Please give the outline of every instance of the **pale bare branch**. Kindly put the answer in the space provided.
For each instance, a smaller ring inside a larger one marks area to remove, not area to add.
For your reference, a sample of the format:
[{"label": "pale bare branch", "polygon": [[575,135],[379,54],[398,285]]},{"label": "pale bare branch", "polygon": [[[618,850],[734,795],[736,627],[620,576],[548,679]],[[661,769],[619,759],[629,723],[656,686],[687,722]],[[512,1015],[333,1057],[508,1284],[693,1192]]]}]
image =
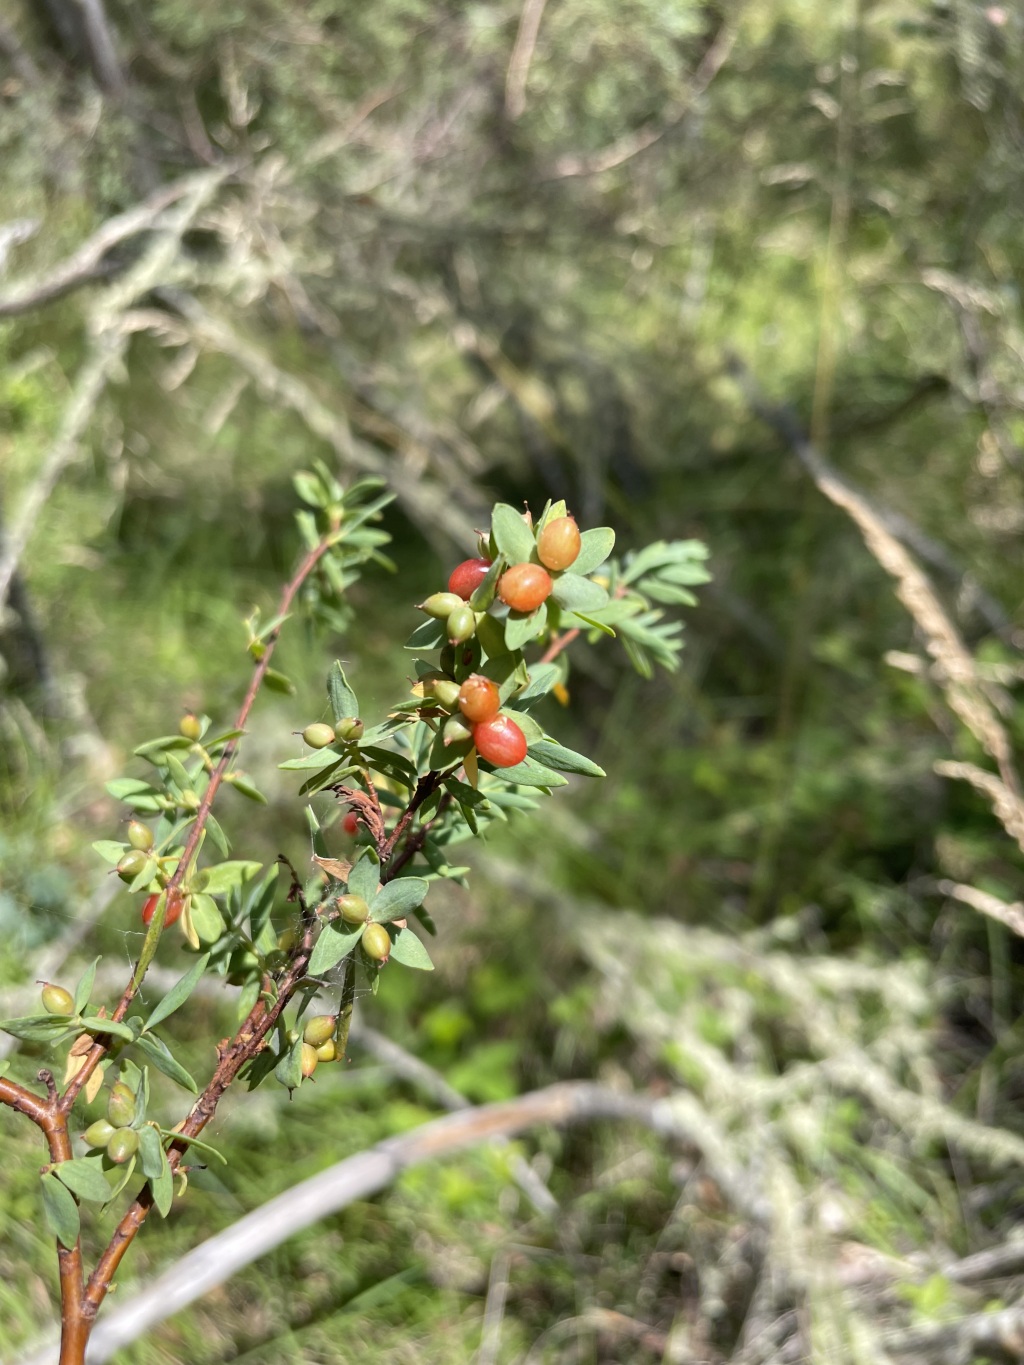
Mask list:
[{"label": "pale bare branch", "polygon": [[180,179],[162,187],[142,203],[108,220],[68,258],[41,275],[16,284],[0,297],[0,317],[8,317],[31,311],[103,276],[106,272],[104,257],[114,246],[142,232],[152,229],[169,206],[193,193],[209,172],[203,172]]},{"label": "pale bare branch", "polygon": [[[0,544],[0,608],[5,601],[11,580],[29,540],[39,515],[66,467],[75,457],[104,388],[121,366],[131,332],[120,323],[125,312],[138,297],[170,277],[182,237],[229,170],[204,171],[175,186],[174,198],[184,200],[168,217],[158,234],[134,266],[104,291],[91,313],[91,346],[77,376],[56,437],[31,484],[25,491]],[[147,226],[155,222],[160,213],[150,203],[133,212],[149,216]]]},{"label": "pale bare branch", "polygon": [[[537,1127],[609,1120],[640,1123],[665,1139],[682,1142],[699,1150],[710,1173],[734,1205],[747,1217],[762,1222],[769,1213],[747,1173],[728,1168],[715,1141],[715,1125],[706,1126],[706,1114],[686,1095],[657,1100],[586,1082],[565,1082],[507,1101],[470,1109],[434,1120],[346,1159],[287,1190],[185,1255],[141,1292],[121,1304],[94,1328],[87,1354],[88,1365],[99,1365],[152,1327],[188,1306],[301,1230],[387,1187],[405,1170],[498,1138],[508,1138]],[[50,1365],[52,1347],[21,1358],[20,1365]]]},{"label": "pale bare branch", "polygon": [[526,88],[533,56],[547,0],[525,0],[515,42],[507,70],[505,97],[505,113],[510,120],[517,120],[526,110]]},{"label": "pale bare branch", "polygon": [[584,155],[565,154],[557,159],[544,179],[560,179],[600,174],[616,167],[646,150],[677,128],[688,114],[694,102],[707,90],[726,62],[738,35],[735,26],[725,25],[719,32],[703,58],[690,84],[666,120],[657,124],[652,124],[624,136],[597,152]]}]

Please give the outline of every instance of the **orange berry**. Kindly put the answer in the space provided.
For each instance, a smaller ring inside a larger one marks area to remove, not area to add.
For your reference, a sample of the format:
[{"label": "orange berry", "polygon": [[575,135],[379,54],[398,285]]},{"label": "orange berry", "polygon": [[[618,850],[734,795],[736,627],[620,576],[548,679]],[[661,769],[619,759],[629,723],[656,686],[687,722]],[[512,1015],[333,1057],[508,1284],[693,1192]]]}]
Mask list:
[{"label": "orange berry", "polygon": [[552,590],[552,581],[546,569],[540,565],[524,562],[511,567],[501,577],[498,584],[498,597],[513,610],[525,613],[534,612],[548,597]]},{"label": "orange berry", "polygon": [[480,757],[498,767],[511,767],[521,762],[527,756],[527,741],[521,728],[507,715],[499,714],[473,727],[473,740]]},{"label": "orange berry", "polygon": [[538,537],[537,552],[542,564],[553,571],[561,571],[571,566],[578,557],[581,546],[581,535],[573,517],[567,516],[549,521]]},{"label": "orange berry", "polygon": [[458,706],[463,716],[471,724],[476,724],[490,719],[497,714],[500,708],[499,686],[492,680],[480,674],[472,674],[462,684],[458,694]]}]

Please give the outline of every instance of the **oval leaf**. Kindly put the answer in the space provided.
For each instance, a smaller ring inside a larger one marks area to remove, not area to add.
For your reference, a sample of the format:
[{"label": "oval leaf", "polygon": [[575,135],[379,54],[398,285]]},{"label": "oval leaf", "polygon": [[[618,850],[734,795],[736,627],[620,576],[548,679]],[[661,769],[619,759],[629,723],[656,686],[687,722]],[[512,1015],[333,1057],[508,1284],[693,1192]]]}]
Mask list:
[{"label": "oval leaf", "polygon": [[68,1249],[75,1247],[80,1231],[80,1220],[79,1209],[71,1192],[51,1173],[42,1175],[41,1184],[45,1221],[52,1234]]},{"label": "oval leaf", "polygon": [[100,1157],[90,1157],[64,1161],[54,1168],[54,1173],[65,1186],[80,1199],[103,1204],[110,1199],[110,1187],[103,1173]]},{"label": "oval leaf", "polygon": [[311,954],[308,966],[308,974],[318,976],[330,970],[340,961],[354,950],[362,935],[362,926],[358,926],[353,929],[337,929],[334,923],[329,923],[323,927]]},{"label": "oval leaf", "polygon": [[535,550],[535,539],[532,531],[523,518],[522,514],[509,505],[500,503],[494,507],[491,525],[491,533],[498,552],[512,565],[530,560]]},{"label": "oval leaf", "polygon": [[420,877],[400,878],[385,885],[372,903],[370,919],[377,922],[386,922],[405,917],[423,903],[429,889],[429,884]]},{"label": "oval leaf", "polygon": [[139,1131],[139,1151],[141,1168],[145,1176],[151,1180],[158,1178],[162,1169],[164,1154],[158,1130],[148,1124],[141,1127]]},{"label": "oval leaf", "polygon": [[255,876],[263,868],[260,862],[235,860],[221,863],[204,869],[200,884],[202,892],[209,897],[226,894],[230,890]]},{"label": "oval leaf", "polygon": [[206,953],[199,957],[186,974],[179,979],[153,1011],[144,1026],[144,1031],[150,1029],[168,1017],[186,1001],[195,989],[209,961],[210,954]]},{"label": "oval leaf", "polygon": [[161,1147],[161,1170],[158,1176],[149,1178],[153,1195],[154,1203],[162,1217],[166,1218],[173,1201],[174,1186],[173,1175],[168,1162],[166,1154]]},{"label": "oval leaf", "polygon": [[164,1074],[184,1088],[194,1093],[199,1093],[196,1083],[189,1073],[176,1061],[165,1044],[156,1035],[143,1033],[134,1043],[153,1065]]},{"label": "oval leaf", "polygon": [[356,695],[348,683],[340,662],[335,659],[329,671],[327,682],[328,695],[335,722],[359,715],[358,702]]},{"label": "oval leaf", "polygon": [[572,572],[566,572],[554,581],[552,595],[558,604],[567,610],[590,611],[597,610],[606,605],[610,599],[605,588],[589,579]]},{"label": "oval leaf", "polygon": [[544,787],[552,787],[567,785],[567,779],[529,756],[520,763],[511,767],[487,770],[494,775],[512,784]]},{"label": "oval leaf", "polygon": [[591,573],[605,561],[611,553],[615,542],[615,531],[608,527],[597,527],[582,533],[580,552],[571,567],[573,572],[578,575],[585,575]]},{"label": "oval leaf", "polygon": [[403,929],[393,941],[389,960],[397,962],[408,967],[420,970],[433,970],[433,964],[426,949],[417,936],[408,929]]},{"label": "oval leaf", "polygon": [[594,777],[605,777],[606,773],[601,767],[588,758],[549,739],[543,739],[529,746],[529,755],[556,770]]}]

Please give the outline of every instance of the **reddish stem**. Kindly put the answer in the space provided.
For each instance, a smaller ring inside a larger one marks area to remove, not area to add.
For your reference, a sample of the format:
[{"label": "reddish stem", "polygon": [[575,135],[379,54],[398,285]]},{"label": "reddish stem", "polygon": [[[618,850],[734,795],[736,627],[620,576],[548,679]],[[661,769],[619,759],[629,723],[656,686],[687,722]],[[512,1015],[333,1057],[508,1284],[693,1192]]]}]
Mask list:
[{"label": "reddish stem", "polygon": [[[237,752],[239,741],[237,737],[228,742],[213,772],[196,813],[195,819],[176,869],[166,888],[169,895],[179,887],[198,848],[208,815],[222,780]],[[243,730],[268,668],[282,628],[279,624],[266,640],[264,653],[256,665],[250,684],[234,725],[234,729]],[[307,553],[295,574],[283,591],[276,614],[282,618],[287,614],[296,595],[319,561],[331,546],[332,540],[323,540]],[[69,1113],[79,1093],[106,1052],[109,1044],[98,1038],[87,1055],[84,1064],[69,1084],[61,1101],[65,1113]],[[143,983],[134,971],[111,1017],[116,1021],[122,1021]]]}]

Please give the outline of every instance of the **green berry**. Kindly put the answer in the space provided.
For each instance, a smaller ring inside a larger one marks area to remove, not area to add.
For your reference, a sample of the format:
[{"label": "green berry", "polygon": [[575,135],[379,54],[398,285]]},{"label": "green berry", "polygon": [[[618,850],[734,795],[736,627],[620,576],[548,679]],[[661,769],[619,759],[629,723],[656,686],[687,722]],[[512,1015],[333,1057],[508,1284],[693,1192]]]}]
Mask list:
[{"label": "green berry", "polygon": [[362,738],[365,728],[363,721],[357,717],[347,717],[338,722],[337,731],[339,738],[347,742],[355,742]]},{"label": "green berry", "polygon": [[119,1081],[112,1088],[107,1107],[107,1118],[113,1127],[118,1129],[127,1127],[133,1123],[137,1113],[136,1096],[127,1083]]},{"label": "green berry", "polygon": [[443,678],[432,685],[431,694],[436,701],[447,710],[452,710],[458,703],[460,688],[458,683],[451,679]]},{"label": "green berry", "polygon": [[423,603],[419,604],[419,609],[435,619],[444,620],[455,610],[463,605],[463,598],[453,592],[437,592],[428,597]]},{"label": "green berry", "polygon": [[154,835],[149,826],[138,820],[133,819],[129,823],[127,829],[127,838],[133,849],[145,852],[152,848],[154,841]]},{"label": "green berry", "polygon": [[179,723],[179,732],[185,737],[194,742],[200,739],[202,732],[202,721],[193,713],[188,711]]},{"label": "green berry", "polygon": [[301,1049],[301,1073],[304,1079],[308,1079],[312,1075],[315,1070],[319,1060],[317,1053],[316,1048],[307,1042],[303,1042]]},{"label": "green berry", "polygon": [[111,1138],[117,1130],[105,1119],[97,1119],[85,1131],[83,1135],[85,1141],[92,1148],[106,1147]]},{"label": "green berry", "polygon": [[60,1016],[70,1016],[74,1011],[74,1003],[72,995],[65,988],[49,983],[45,983],[42,990],[42,1004],[48,1014]]},{"label": "green berry", "polygon": [[337,1059],[337,1047],[333,1038],[329,1038],[315,1049],[319,1062],[329,1062]]},{"label": "green berry", "polygon": [[456,645],[467,641],[472,638],[476,630],[476,615],[470,607],[463,604],[451,612],[447,619],[446,628],[447,638],[451,644]]},{"label": "green berry", "polygon": [[309,724],[302,732],[302,738],[307,745],[314,749],[322,749],[332,744],[336,738],[334,729],[328,724],[321,722]]},{"label": "green berry", "polygon": [[107,1144],[107,1154],[111,1161],[117,1164],[123,1164],[135,1156],[139,1145],[139,1134],[133,1129],[125,1127],[114,1132]]},{"label": "green berry", "polygon": [[304,1041],[316,1048],[332,1038],[336,1027],[336,1015],[320,1015],[312,1018],[306,1023],[303,1033]]},{"label": "green berry", "polygon": [[117,865],[117,872],[120,878],[127,883],[133,882],[145,869],[149,860],[146,853],[139,849],[132,849],[120,859]]},{"label": "green berry", "polygon": [[343,920],[348,924],[356,925],[365,923],[370,915],[369,906],[364,898],[356,894],[348,893],[340,896],[337,901],[337,906]]},{"label": "green berry", "polygon": [[451,716],[446,722],[442,731],[444,745],[448,747],[454,745],[471,743],[473,739],[473,731],[462,716]]},{"label": "green berry", "polygon": [[368,958],[377,963],[385,963],[391,951],[391,938],[386,928],[382,923],[371,922],[366,925],[361,940],[361,947]]}]

